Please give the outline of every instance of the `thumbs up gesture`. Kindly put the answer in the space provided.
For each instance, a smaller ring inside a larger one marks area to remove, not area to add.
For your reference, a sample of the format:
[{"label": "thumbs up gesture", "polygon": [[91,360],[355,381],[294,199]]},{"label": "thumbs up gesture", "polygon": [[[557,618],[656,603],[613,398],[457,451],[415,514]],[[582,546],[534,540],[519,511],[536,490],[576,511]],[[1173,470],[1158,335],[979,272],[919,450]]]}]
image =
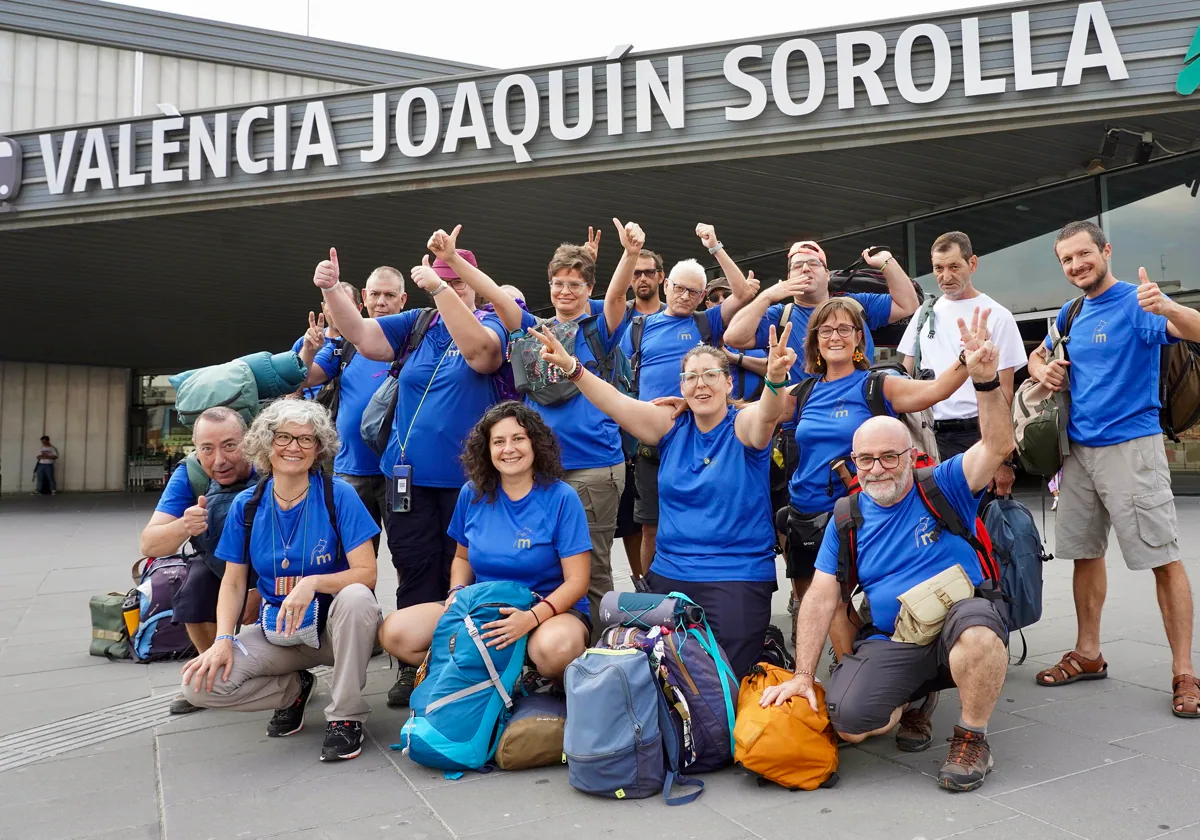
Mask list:
[{"label": "thumbs up gesture", "polygon": [[633,222],[621,223],[615,216],[612,220],[617,231],[622,246],[626,253],[635,257],[640,253],[645,243],[645,233],[639,225]]},{"label": "thumbs up gesture", "polygon": [[423,290],[430,293],[436,290],[444,281],[434,271],[431,266],[429,256],[425,255],[422,260],[422,264],[413,268],[410,273],[411,280],[415,283]]},{"label": "thumbs up gesture", "polygon": [[202,495],[197,498],[196,504],[187,508],[184,513],[183,520],[187,533],[192,536],[203,534],[207,529],[207,502],[206,497]]},{"label": "thumbs up gesture", "polygon": [[322,289],[330,289],[337,285],[340,279],[340,273],[336,248],[331,248],[329,260],[324,260],[318,264],[315,270],[313,279],[314,285]]},{"label": "thumbs up gesture", "polygon": [[1139,304],[1145,312],[1164,316],[1168,315],[1172,302],[1161,290],[1157,284],[1150,281],[1146,270],[1143,266],[1139,271],[1139,286],[1137,295]]}]

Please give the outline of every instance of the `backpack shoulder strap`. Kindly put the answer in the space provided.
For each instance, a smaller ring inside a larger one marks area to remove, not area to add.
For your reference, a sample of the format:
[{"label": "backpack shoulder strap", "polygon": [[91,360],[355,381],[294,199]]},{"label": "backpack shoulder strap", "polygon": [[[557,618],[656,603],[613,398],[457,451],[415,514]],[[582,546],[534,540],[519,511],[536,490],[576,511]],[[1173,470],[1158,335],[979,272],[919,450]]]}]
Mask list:
[{"label": "backpack shoulder strap", "polygon": [[610,352],[605,350],[600,335],[598,323],[598,318],[604,317],[600,314],[583,320],[580,328],[585,341],[595,360],[599,370],[605,370]]},{"label": "backpack shoulder strap", "polygon": [[336,543],[334,557],[337,558],[341,557],[343,548],[335,505],[332,471],[321,470],[320,474],[322,479],[324,500],[330,522],[335,534]]},{"label": "backpack shoulder strap", "polygon": [[936,332],[936,320],[933,315],[933,306],[936,301],[934,297],[929,297],[921,305],[916,315],[916,323],[913,359],[913,376],[921,369],[921,363],[923,355],[921,347],[921,335],[926,323],[930,323],[928,337],[932,339]]},{"label": "backpack shoulder strap", "polygon": [[1072,302],[1067,312],[1063,329],[1060,334],[1060,340],[1063,349],[1064,357],[1068,356],[1069,335],[1074,321],[1080,312],[1082,308],[1086,296],[1081,295]]},{"label": "backpack shoulder strap", "polygon": [[858,585],[857,564],[857,530],[863,521],[857,492],[837,499],[834,509],[834,522],[839,538],[838,564],[836,576],[840,586],[842,600],[848,604]]},{"label": "backpack shoulder strap", "polygon": [[421,310],[410,333],[406,347],[406,356],[415,351],[423,339],[437,311],[436,308],[428,307]]},{"label": "backpack shoulder strap", "polygon": [[883,370],[871,370],[864,385],[866,402],[873,416],[888,416],[887,412],[884,387],[884,378],[890,374]]},{"label": "backpack shoulder strap", "polygon": [[712,330],[707,316],[706,311],[696,311],[692,316],[701,337],[701,342],[708,345],[712,345]]},{"label": "backpack shoulder strap", "polygon": [[631,322],[630,329],[630,337],[632,353],[630,360],[633,381],[632,386],[635,395],[639,393],[641,354],[641,344],[647,315],[641,314],[635,314]]},{"label": "backpack shoulder strap", "polygon": [[268,480],[265,476],[256,483],[252,494],[245,504],[243,511],[243,526],[244,534],[242,559],[247,565],[251,565],[251,543],[253,526],[258,509],[261,503]]},{"label": "backpack shoulder strap", "polygon": [[342,338],[342,343],[340,357],[339,374],[344,371],[357,353],[355,345],[347,339]]},{"label": "backpack shoulder strap", "polygon": [[796,406],[794,416],[798,420],[806,403],[812,392],[819,377],[814,376],[803,379],[791,389],[791,395],[795,398]]},{"label": "backpack shoulder strap", "polygon": [[782,308],[779,322],[777,325],[777,332],[781,332],[784,327],[789,323],[792,314],[794,310],[795,306],[793,301],[788,301]]},{"label": "backpack shoulder strap", "polygon": [[185,457],[184,462],[190,486],[193,492],[194,496],[198,498],[206,494],[211,484],[211,480],[202,467],[194,450]]},{"label": "backpack shoulder strap", "polygon": [[946,496],[934,478],[934,467],[924,467],[914,470],[914,482],[926,508],[949,533],[966,541],[975,550],[979,557],[984,577],[997,581],[1000,577],[999,569],[987,548],[976,536],[973,528],[968,526]]}]

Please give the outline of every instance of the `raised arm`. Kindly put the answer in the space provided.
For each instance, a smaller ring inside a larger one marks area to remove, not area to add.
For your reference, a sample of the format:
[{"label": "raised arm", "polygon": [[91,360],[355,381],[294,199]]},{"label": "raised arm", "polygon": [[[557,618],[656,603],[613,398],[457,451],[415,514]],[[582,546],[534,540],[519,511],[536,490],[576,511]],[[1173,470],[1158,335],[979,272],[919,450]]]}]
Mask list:
[{"label": "raised arm", "polygon": [[919,412],[947,399],[964,384],[968,376],[967,368],[964,360],[967,354],[981,346],[988,338],[987,322],[991,309],[981,312],[977,307],[973,313],[970,327],[960,318],[958,322],[964,350],[959,363],[948,368],[933,381],[924,381],[895,376],[886,377],[883,383],[885,396],[897,413]]},{"label": "raised arm", "polygon": [[307,371],[307,375],[298,390],[322,385],[328,380],[328,376],[324,370],[313,363],[319,351],[324,347],[325,339],[325,325],[323,313],[315,316],[311,310],[308,315],[309,321],[309,327],[305,334],[301,349],[298,354]]},{"label": "raised arm", "polygon": [[369,359],[377,361],[392,361],[395,357],[392,346],[375,319],[361,317],[355,305],[339,287],[340,271],[336,249],[330,248],[330,259],[318,264],[314,273],[313,282],[320,289],[334,321],[340,325],[339,332],[356,347],[357,352]]},{"label": "raised arm", "polygon": [[[618,219],[613,218],[623,251],[617,267],[606,291],[604,301],[604,313],[609,335],[615,334],[625,316],[626,308],[626,294],[633,280],[633,274],[638,257],[645,243],[645,235],[640,226],[633,222],[622,224]],[[599,235],[595,241],[598,249]]]},{"label": "raised arm", "polygon": [[422,264],[411,269],[411,280],[431,296],[438,313],[467,364],[476,372],[485,375],[493,373],[503,364],[503,348],[499,336],[491,329],[483,325],[463,300],[451,290],[450,285],[431,269],[429,256],[425,255]]},{"label": "raised arm", "polygon": [[886,250],[870,255],[870,249],[865,249],[862,256],[867,265],[881,270],[887,283],[888,291],[893,300],[889,319],[890,324],[912,316],[920,305],[920,299],[911,280],[898,261]]},{"label": "raised arm", "polygon": [[789,373],[796,360],[796,352],[788,346],[792,326],[789,322],[784,328],[783,333],[777,337],[774,324],[769,327],[769,348],[765,390],[760,399],[739,412],[735,421],[735,433],[743,444],[758,450],[766,449],[771,443],[778,422],[784,411],[787,398],[786,387]]},{"label": "raised arm", "polygon": [[989,485],[999,468],[1007,459],[1015,446],[1010,405],[1003,392],[997,372],[999,353],[995,345],[988,341],[976,348],[966,356],[966,364],[977,392],[981,440],[970,448],[963,456],[963,471],[972,493],[978,493]]},{"label": "raised arm", "polygon": [[595,376],[574,357],[567,353],[564,347],[549,330],[530,329],[529,333],[535,335],[542,344],[541,357],[561,370],[575,383],[585,398],[615,421],[626,431],[645,444],[654,445],[673,427],[673,408],[669,405],[658,405],[637,400],[622,394],[610,384]]},{"label": "raised arm", "polygon": [[523,311],[517,304],[489,275],[470,263],[458,253],[456,246],[458,237],[462,229],[462,225],[458,224],[449,235],[443,230],[439,229],[432,235],[427,244],[428,249],[437,257],[445,262],[477,295],[491,301],[497,315],[506,329],[511,333],[521,328]]},{"label": "raised arm", "polygon": [[728,346],[742,350],[755,349],[758,327],[772,304],[784,302],[800,291],[798,284],[791,283],[787,280],[782,280],[755,297],[737,311],[727,324],[723,339]]},{"label": "raised arm", "polygon": [[728,327],[733,317],[758,294],[759,283],[753,279],[753,271],[748,279],[727,252],[717,236],[714,228],[711,224],[699,223],[696,228],[696,233],[705,247],[714,254],[725,277],[730,282],[731,294],[721,305],[722,322]]},{"label": "raised arm", "polygon": [[1190,341],[1200,341],[1200,312],[1173,301],[1162,293],[1158,285],[1150,281],[1144,267],[1139,269],[1139,278],[1138,301],[1142,309],[1146,312],[1163,316],[1167,319],[1167,332],[1174,338]]}]

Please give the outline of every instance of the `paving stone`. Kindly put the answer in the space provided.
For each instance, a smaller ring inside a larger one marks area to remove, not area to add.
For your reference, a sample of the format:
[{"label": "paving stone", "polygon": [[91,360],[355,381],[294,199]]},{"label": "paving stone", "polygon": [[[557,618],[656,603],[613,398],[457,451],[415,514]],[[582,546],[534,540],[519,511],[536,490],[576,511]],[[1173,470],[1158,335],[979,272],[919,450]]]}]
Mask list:
[{"label": "paving stone", "polygon": [[43,796],[67,793],[82,794],[112,789],[114,778],[123,784],[140,786],[143,792],[154,791],[156,784],[156,766],[153,742],[135,747],[81,755],[74,752],[70,757],[28,765],[0,773],[0,802],[10,803],[19,801],[32,802]]},{"label": "paving stone", "polygon": [[1200,727],[1196,720],[1187,720],[1177,719],[1178,723],[1150,732],[1114,741],[1114,745],[1140,753],[1185,765],[1196,770],[1200,770],[1200,749],[1196,748]]},{"label": "paving stone", "polygon": [[[1064,702],[1030,708],[1019,713],[1019,717],[1050,724],[1094,740],[1109,742],[1163,728],[1180,721],[1171,714],[1168,695],[1139,686],[1121,684],[1118,688],[1099,691],[1093,695],[1081,697],[1068,703]],[[1095,682],[1104,689],[1106,680]]]},{"label": "paving stone", "polygon": [[0,840],[54,840],[87,837],[131,826],[158,825],[158,802],[152,787],[148,788],[143,784],[118,784],[106,789],[77,793],[56,785],[49,788],[33,788],[16,800],[6,796],[0,810]]},{"label": "paving stone", "polygon": [[442,840],[453,837],[430,809],[422,807],[401,811],[384,813],[296,832],[288,832],[284,835],[264,835],[264,837],[274,837],[285,836],[290,840],[394,840]]},{"label": "paving stone", "polygon": [[698,801],[679,807],[667,806],[660,797],[614,802],[600,800],[596,807],[564,815],[559,815],[500,829],[490,828],[477,833],[459,836],[475,840],[524,840],[531,837],[567,836],[575,840],[594,838],[647,837],[656,840],[739,840],[748,836],[746,828],[706,807],[703,803],[705,793]]},{"label": "paving stone", "polygon": [[[560,766],[517,772],[497,771],[467,782],[463,785],[456,784],[430,788],[423,791],[422,796],[443,818],[452,831],[460,836],[489,831],[498,831],[504,827],[593,808],[597,800],[570,787],[565,767]],[[460,807],[465,802],[471,803],[469,808]]]},{"label": "paving stone", "polygon": [[1018,815],[997,822],[936,838],[930,840],[1008,840],[1018,838],[1022,840],[1078,840],[1080,835],[1069,832],[1028,816]]},{"label": "paving stone", "polygon": [[[993,801],[1082,836],[1107,840],[1145,840],[1174,827],[1187,826],[1200,821],[1200,772],[1148,756],[1135,755],[1131,758],[1092,770],[997,796]],[[1066,807],[1075,803],[1082,807]]]}]

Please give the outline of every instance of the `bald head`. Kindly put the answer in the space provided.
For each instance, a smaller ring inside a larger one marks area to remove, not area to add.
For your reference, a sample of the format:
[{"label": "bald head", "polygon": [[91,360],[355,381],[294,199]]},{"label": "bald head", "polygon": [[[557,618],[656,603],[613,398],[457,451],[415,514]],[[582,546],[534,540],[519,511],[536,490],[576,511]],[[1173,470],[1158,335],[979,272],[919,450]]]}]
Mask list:
[{"label": "bald head", "polygon": [[912,457],[913,441],[908,430],[900,420],[890,417],[876,416],[861,425],[854,435],[853,444],[854,456],[861,488],[871,499],[881,506],[888,507],[895,504],[904,498],[912,487]]},{"label": "bald head", "polygon": [[855,433],[853,440],[854,452],[877,455],[887,452],[905,452],[913,447],[911,436],[906,426],[897,417],[877,416],[871,418],[862,424]]}]

